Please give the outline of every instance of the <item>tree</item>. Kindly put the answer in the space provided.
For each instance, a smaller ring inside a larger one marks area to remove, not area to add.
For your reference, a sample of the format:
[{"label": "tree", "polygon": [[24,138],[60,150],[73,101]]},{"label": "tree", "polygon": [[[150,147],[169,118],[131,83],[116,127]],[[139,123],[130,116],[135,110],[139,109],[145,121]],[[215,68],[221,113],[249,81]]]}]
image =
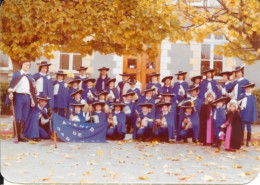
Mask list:
[{"label": "tree", "polygon": [[192,7],[194,0],[179,0],[175,5],[175,11],[182,19],[182,27],[184,32],[182,40],[189,42],[193,37],[197,42],[201,42],[211,33],[218,35],[222,35],[227,39],[227,43],[221,46],[216,47],[215,52],[219,55],[223,55],[227,57],[237,57],[249,64],[253,64],[256,60],[260,60],[260,2],[257,0],[216,0],[216,7],[208,7],[208,0],[204,0],[203,6],[199,7],[193,6]]},{"label": "tree", "polygon": [[42,56],[49,58],[53,57],[51,51],[60,50],[66,52],[76,52],[82,55],[90,54],[94,51],[98,51],[104,54],[113,53],[120,55],[134,55],[146,53],[152,58],[158,56],[158,47],[162,40],[168,37],[170,32],[172,40],[177,40],[179,35],[182,34],[178,16],[173,13],[173,7],[169,4],[167,0],[6,0],[3,4],[1,10],[1,40],[0,49],[6,54],[10,56],[15,66],[22,60],[28,60],[33,61]]}]

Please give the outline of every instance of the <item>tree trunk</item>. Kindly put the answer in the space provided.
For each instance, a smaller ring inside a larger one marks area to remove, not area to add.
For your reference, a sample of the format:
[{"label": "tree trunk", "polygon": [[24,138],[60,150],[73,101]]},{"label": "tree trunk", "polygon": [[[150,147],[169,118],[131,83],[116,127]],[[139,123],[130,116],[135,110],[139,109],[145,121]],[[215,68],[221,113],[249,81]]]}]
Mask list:
[{"label": "tree trunk", "polygon": [[21,70],[21,63],[20,65],[19,61],[14,61],[16,60],[11,59],[13,67],[13,72],[15,72]]}]

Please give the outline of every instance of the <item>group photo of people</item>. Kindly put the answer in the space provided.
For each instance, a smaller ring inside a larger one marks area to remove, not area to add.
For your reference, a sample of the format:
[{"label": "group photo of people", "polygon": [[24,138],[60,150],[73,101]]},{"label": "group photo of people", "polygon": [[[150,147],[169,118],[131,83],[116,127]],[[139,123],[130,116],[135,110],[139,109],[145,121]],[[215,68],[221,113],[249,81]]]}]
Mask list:
[{"label": "group photo of people", "polygon": [[14,136],[18,141],[25,142],[32,140],[38,142],[42,139],[50,139],[52,130],[52,116],[53,112],[73,122],[102,124],[106,124],[106,140],[123,140],[128,133],[132,134],[132,139],[139,141],[151,141],[155,140],[163,142],[175,141],[191,142],[219,148],[224,142],[224,150],[235,151],[243,145],[249,146],[251,138],[251,124],[257,121],[257,105],[256,98],[252,94],[255,84],[248,81],[244,76],[244,66],[238,66],[232,71],[224,71],[219,74],[222,78],[222,82],[218,83],[214,78],[215,74],[215,69],[207,69],[197,76],[191,78],[192,85],[187,83],[187,71],[173,71],[172,75],[160,79],[160,73],[154,72],[149,75],[151,81],[141,89],[136,86],[137,81],[130,73],[121,73],[122,81],[117,82],[115,78],[108,76],[109,68],[105,67],[94,70],[100,74],[97,79],[86,76],[87,67],[81,66],[73,79],[67,83],[66,79],[67,75],[64,71],[57,71],[56,76],[50,76],[48,71],[51,64],[46,61],[40,61],[38,68],[38,72],[34,74],[29,74],[30,62],[25,60],[21,65],[21,70],[14,73],[8,89],[8,94],[6,98],[6,103],[14,107]]}]

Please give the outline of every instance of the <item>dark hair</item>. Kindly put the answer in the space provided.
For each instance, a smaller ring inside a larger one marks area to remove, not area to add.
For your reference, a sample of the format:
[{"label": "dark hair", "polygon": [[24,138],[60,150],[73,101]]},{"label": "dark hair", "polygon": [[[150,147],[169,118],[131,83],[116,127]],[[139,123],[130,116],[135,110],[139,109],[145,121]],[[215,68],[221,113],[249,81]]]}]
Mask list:
[{"label": "dark hair", "polygon": [[[40,72],[43,66],[39,66],[38,72]],[[50,72],[49,71],[49,66],[47,66],[47,72],[46,73]]]},{"label": "dark hair", "polygon": [[[193,114],[195,111],[195,107],[191,108],[193,107],[190,107],[192,110],[191,114]],[[187,111],[185,110],[189,108],[184,108],[184,113]]]},{"label": "dark hair", "polygon": [[58,76],[62,76],[64,81],[65,79],[65,75],[57,74],[56,73],[56,77],[58,80]]},{"label": "dark hair", "polygon": [[[186,77],[186,75],[185,74],[181,74],[183,77],[183,81],[185,81]],[[181,75],[177,75],[177,80],[179,80],[179,76]]]},{"label": "dark hair", "polygon": [[[99,78],[101,78],[102,77],[101,70],[100,73]],[[106,74],[106,79],[108,76],[108,74]]]}]

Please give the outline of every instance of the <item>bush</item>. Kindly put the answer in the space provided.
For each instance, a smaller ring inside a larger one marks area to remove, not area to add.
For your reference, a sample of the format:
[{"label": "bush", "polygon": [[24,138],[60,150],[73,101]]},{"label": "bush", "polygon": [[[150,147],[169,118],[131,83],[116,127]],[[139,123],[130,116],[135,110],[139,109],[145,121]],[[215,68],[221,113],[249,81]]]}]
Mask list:
[{"label": "bush", "polygon": [[0,82],[0,86],[1,90],[0,92],[1,96],[0,113],[2,115],[11,115],[12,113],[11,107],[10,106],[5,104],[6,97],[7,91],[7,90],[9,83],[7,82]]},{"label": "bush", "polygon": [[260,89],[257,89],[253,91],[253,93],[256,97],[257,101],[258,115],[258,122],[255,124],[260,124]]}]

